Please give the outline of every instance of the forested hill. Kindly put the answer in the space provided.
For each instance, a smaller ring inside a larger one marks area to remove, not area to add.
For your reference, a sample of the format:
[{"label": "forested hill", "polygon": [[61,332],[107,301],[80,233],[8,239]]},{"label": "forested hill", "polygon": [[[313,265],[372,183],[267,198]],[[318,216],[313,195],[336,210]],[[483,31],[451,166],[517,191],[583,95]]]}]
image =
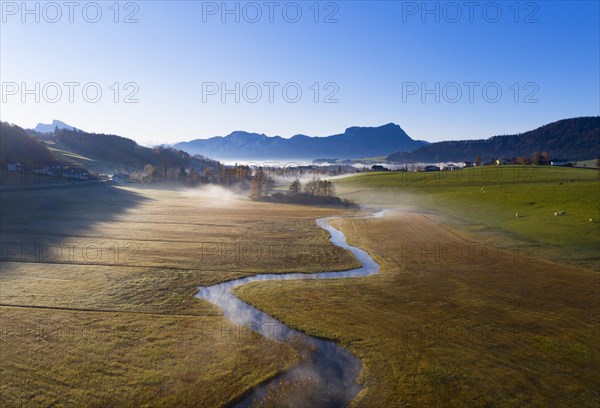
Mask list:
[{"label": "forested hill", "polygon": [[529,157],[536,152],[548,152],[549,158],[558,158],[570,160],[577,160],[596,159],[600,157],[600,116],[594,117],[583,117],[561,120],[521,134],[496,136],[483,140],[448,141],[433,143],[419,148],[411,152],[399,152],[391,154],[386,158],[390,161],[442,162],[447,161],[473,161],[479,154],[484,161],[501,158]]},{"label": "forested hill", "polygon": [[112,162],[121,163],[130,163],[134,164],[138,167],[150,164],[159,167],[169,168],[182,166],[188,167],[193,159],[188,153],[168,147],[157,147],[151,148],[140,146],[133,140],[123,137],[115,135],[89,133],[77,130],[59,129],[54,133],[53,140],[57,143],[80,155],[92,157]]},{"label": "forested hill", "polygon": [[25,130],[18,126],[9,124],[5,122],[0,122],[0,162],[3,165],[14,162],[19,163],[26,168],[31,169],[36,165],[43,163],[49,163],[54,161],[54,156],[43,142],[28,134]]},{"label": "forested hill", "polygon": [[[64,129],[58,129],[52,133],[44,134],[44,140],[41,140],[38,132],[26,130],[18,126],[1,122],[0,135],[0,161],[4,164],[14,162],[19,163],[27,170],[64,160],[54,154],[50,147],[59,146],[74,157],[80,156],[92,158],[101,161],[126,165],[141,169],[147,164],[164,169],[186,167],[186,168],[200,160],[181,150],[161,146],[152,148],[140,146],[133,140],[115,135],[89,133],[78,130]],[[43,141],[57,143],[49,145]]]}]

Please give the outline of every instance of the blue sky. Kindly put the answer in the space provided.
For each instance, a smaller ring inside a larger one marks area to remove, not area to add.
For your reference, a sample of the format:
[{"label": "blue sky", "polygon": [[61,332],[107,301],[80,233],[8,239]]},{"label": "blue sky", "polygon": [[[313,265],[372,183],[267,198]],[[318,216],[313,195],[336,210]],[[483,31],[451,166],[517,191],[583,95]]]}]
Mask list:
[{"label": "blue sky", "polygon": [[[324,135],[338,133],[350,126],[374,126],[392,122],[400,124],[411,137],[430,141],[481,138],[524,131],[567,117],[598,115],[600,111],[600,7],[598,2],[480,2],[470,10],[467,2],[317,2],[228,2],[226,7],[234,13],[222,15],[224,2],[176,1],[116,2],[78,2],[71,11],[60,2],[28,2],[25,15],[21,2],[2,2],[0,69],[2,84],[1,120],[27,127],[57,119],[89,131],[120,134],[145,144],[167,143],[227,134],[236,129],[289,137],[295,134]],[[124,23],[127,16],[136,22]]]}]

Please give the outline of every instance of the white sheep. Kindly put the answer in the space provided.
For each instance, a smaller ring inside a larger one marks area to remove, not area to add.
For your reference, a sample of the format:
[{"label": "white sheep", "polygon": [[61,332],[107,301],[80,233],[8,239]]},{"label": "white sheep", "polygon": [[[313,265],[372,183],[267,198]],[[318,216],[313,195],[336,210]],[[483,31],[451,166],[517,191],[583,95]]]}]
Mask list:
[{"label": "white sheep", "polygon": [[593,219],[591,217],[588,221],[589,224],[592,224],[593,223]]},{"label": "white sheep", "polygon": [[519,218],[519,213],[516,213],[515,216],[517,218]]}]

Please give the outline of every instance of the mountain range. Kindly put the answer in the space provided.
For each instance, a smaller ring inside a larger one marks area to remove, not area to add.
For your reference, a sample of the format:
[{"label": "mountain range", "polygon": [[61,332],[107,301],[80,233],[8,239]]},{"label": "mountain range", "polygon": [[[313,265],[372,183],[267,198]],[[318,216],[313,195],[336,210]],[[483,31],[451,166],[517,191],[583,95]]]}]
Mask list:
[{"label": "mountain range", "polygon": [[261,134],[235,131],[226,136],[220,136],[177,143],[173,147],[186,151],[191,154],[199,154],[220,160],[227,159],[243,160],[262,159],[296,159],[309,160],[326,157],[342,158],[346,159],[383,156],[396,151],[409,152],[429,143],[412,139],[398,124],[391,123],[378,127],[349,127],[343,133],[322,137],[314,137],[303,135],[296,135],[288,139],[278,136],[271,137]]},{"label": "mountain range", "polygon": [[[427,163],[473,161],[479,155],[484,161],[522,157],[530,157],[536,152],[547,152],[550,158],[559,158],[571,161],[595,159],[600,158],[600,116],[560,120],[520,134],[495,136],[487,139],[448,141],[430,143],[410,138],[398,125],[391,123],[378,127],[349,127],[344,133],[325,137],[313,137],[297,135],[289,139],[239,131],[234,132],[227,136],[177,143],[173,147],[190,153],[223,160],[284,160],[345,159],[386,156],[389,162],[416,162]],[[171,149],[159,148],[145,148],[128,139],[118,136],[83,132],[55,119],[51,124],[38,124],[35,129],[26,130],[3,123],[1,135],[3,160],[27,163],[35,158],[46,161],[51,155],[45,146],[28,137],[49,142],[77,154],[105,160],[146,163],[159,165],[167,162],[185,166],[192,159],[188,154]]]}]

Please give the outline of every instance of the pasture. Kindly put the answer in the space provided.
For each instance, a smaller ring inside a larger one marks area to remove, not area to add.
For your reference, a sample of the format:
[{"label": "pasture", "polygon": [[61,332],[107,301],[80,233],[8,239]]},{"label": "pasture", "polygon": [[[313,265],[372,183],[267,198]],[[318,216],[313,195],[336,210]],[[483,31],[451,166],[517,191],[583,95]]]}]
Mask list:
[{"label": "pasture", "polygon": [[[489,166],[442,172],[415,172],[365,173],[335,181],[338,195],[363,204],[408,208],[423,212],[429,212],[438,222],[479,233],[477,240],[484,240],[503,247],[520,248],[531,256],[584,266],[597,271],[600,267],[600,187],[598,170],[543,166]],[[557,211],[565,211],[565,216],[553,216]]]},{"label": "pasture", "polygon": [[298,355],[291,347],[265,339],[242,327],[233,326],[213,305],[193,297],[197,287],[262,272],[319,271],[324,262],[331,269],[346,269],[357,265],[354,259],[329,243],[327,234],[315,225],[315,218],[336,213],[336,210],[253,203],[216,188],[205,190],[182,190],[134,187],[119,187],[100,184],[92,186],[9,192],[1,193],[2,267],[0,273],[0,374],[4,380],[0,388],[0,401],[9,406],[217,406],[222,405],[297,361]]}]

